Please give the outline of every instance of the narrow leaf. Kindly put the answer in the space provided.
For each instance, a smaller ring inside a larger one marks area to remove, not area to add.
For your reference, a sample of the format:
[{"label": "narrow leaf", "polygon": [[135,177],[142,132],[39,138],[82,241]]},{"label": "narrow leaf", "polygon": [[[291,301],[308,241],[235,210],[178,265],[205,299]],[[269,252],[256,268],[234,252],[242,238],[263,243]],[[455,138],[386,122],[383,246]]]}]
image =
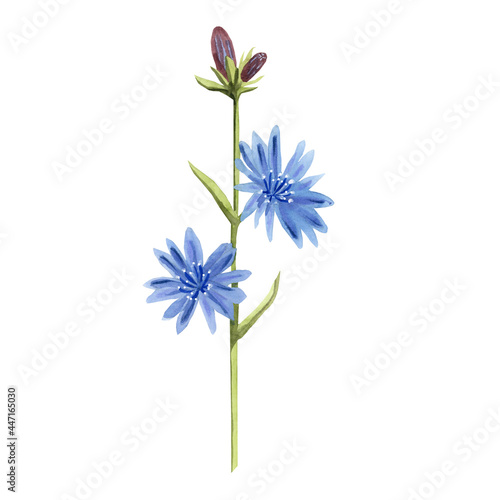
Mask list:
[{"label": "narrow leaf", "polygon": [[265,76],[263,75],[253,80],[246,82],[245,82],[241,85],[245,86],[248,86],[254,84],[259,81]]},{"label": "narrow leaf", "polygon": [[202,183],[210,193],[213,197],[217,204],[221,210],[231,223],[231,224],[235,224],[239,222],[239,218],[233,210],[231,205],[228,199],[224,193],[216,183],[210,178],[202,172],[189,162],[190,167],[195,175]]},{"label": "narrow leaf", "polygon": [[279,273],[272,286],[268,294],[265,298],[259,305],[238,327],[238,338],[241,339],[273,303],[277,295],[279,286],[280,278],[280,273]]},{"label": "narrow leaf", "polygon": [[215,68],[211,67],[211,69],[215,74],[223,86],[227,85],[228,83],[228,82],[222,73],[220,72]]},{"label": "narrow leaf", "polygon": [[215,82],[196,76],[195,77],[196,79],[199,84],[205,88],[211,91],[219,91],[225,93],[227,96],[227,92],[225,88],[221,85]]},{"label": "narrow leaf", "polygon": [[230,82],[234,82],[236,70],[236,67],[234,61],[228,56],[226,56],[226,70],[228,75],[228,79]]}]

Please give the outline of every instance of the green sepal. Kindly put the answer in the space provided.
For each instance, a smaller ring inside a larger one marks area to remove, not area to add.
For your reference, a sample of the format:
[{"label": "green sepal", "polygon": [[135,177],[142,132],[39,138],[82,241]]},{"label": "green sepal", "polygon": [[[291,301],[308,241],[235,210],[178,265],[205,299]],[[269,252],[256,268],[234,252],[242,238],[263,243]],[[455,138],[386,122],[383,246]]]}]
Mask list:
[{"label": "green sepal", "polygon": [[211,69],[215,74],[223,86],[227,86],[228,82],[222,73],[217,70],[216,68],[212,67],[211,68]]},{"label": "green sepal", "polygon": [[268,294],[255,310],[243,321],[238,325],[237,334],[240,340],[250,329],[273,303],[277,295],[279,287],[280,277],[280,273],[279,273],[272,286]]},{"label": "green sepal", "polygon": [[231,82],[235,82],[236,72],[236,67],[234,62],[233,59],[228,56],[226,56],[226,66],[225,66],[228,77],[228,81]]},{"label": "green sepal", "polygon": [[215,82],[199,77],[195,75],[195,77],[198,83],[202,86],[208,90],[213,91],[219,91],[227,95],[228,95],[227,90],[225,87]]},{"label": "green sepal", "polygon": [[238,224],[240,220],[238,216],[234,211],[227,197],[217,184],[210,178],[189,162],[188,162],[192,171],[211,194],[219,207],[231,224]]},{"label": "green sepal", "polygon": [[240,87],[242,88],[238,89],[238,94],[240,95],[244,93],[252,91],[258,88],[256,87]]},{"label": "green sepal", "polygon": [[253,54],[253,51],[255,47],[253,47],[249,52],[245,58],[243,60],[244,53],[242,56],[239,66],[242,70],[247,63],[248,63],[251,58]]},{"label": "green sepal", "polygon": [[242,86],[246,86],[254,84],[261,80],[265,75],[263,75],[253,80],[247,82],[243,82]]}]

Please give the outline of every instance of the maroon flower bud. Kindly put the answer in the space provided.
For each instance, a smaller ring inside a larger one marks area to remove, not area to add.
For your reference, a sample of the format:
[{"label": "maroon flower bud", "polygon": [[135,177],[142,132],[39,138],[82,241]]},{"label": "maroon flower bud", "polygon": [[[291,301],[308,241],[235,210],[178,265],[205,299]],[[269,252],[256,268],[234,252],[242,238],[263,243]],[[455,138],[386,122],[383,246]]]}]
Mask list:
[{"label": "maroon flower bud", "polygon": [[260,70],[265,63],[267,59],[267,54],[261,52],[254,55],[247,63],[244,67],[242,71],[241,76],[242,81],[246,82],[252,79]]},{"label": "maroon flower bud", "polygon": [[225,67],[226,61],[226,56],[228,56],[236,63],[234,47],[232,42],[227,32],[221,27],[216,27],[213,31],[211,41],[212,52],[216,66],[216,68],[227,80],[227,75]]}]

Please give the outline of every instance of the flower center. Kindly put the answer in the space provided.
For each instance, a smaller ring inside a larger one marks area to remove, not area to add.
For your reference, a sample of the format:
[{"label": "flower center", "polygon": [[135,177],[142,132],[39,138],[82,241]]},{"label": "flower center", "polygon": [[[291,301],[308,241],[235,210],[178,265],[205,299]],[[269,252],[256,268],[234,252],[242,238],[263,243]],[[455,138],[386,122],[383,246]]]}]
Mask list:
[{"label": "flower center", "polygon": [[275,202],[285,202],[292,203],[293,199],[290,197],[295,193],[290,189],[295,180],[287,178],[289,177],[281,174],[276,178],[273,177],[272,173],[269,173],[267,177],[263,176],[264,187],[262,192],[268,203]]},{"label": "flower center", "polygon": [[185,269],[182,270],[183,274],[177,277],[182,285],[178,286],[178,290],[186,294],[186,299],[193,300],[197,300],[200,293],[204,294],[213,286],[209,283],[210,275],[210,270],[205,273],[201,261],[197,264],[193,262],[192,265],[194,271],[189,271]]}]

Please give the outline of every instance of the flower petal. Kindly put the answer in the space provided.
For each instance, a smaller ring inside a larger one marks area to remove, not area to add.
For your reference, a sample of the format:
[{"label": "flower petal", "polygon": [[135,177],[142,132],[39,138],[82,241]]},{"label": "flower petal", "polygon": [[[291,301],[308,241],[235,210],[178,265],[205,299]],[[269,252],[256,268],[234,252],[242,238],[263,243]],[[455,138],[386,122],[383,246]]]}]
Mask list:
[{"label": "flower petal", "polygon": [[216,325],[215,312],[209,301],[207,299],[205,295],[200,295],[200,305],[208,325],[211,333],[214,334],[216,330]]},{"label": "flower petal", "polygon": [[269,241],[272,241],[273,234],[274,214],[274,208],[269,204],[266,210],[265,218],[267,235]]},{"label": "flower petal", "polygon": [[272,172],[275,180],[281,172],[281,155],[280,132],[279,128],[276,124],[272,129],[269,141],[268,150],[268,154],[269,168]]},{"label": "flower petal", "polygon": [[175,262],[177,266],[183,269],[187,267],[187,264],[180,250],[174,242],[168,239],[166,239],[167,246],[169,250],[171,256]]},{"label": "flower petal", "polygon": [[245,175],[251,180],[258,183],[261,182],[261,178],[250,170],[241,159],[236,159],[235,161],[235,165],[237,169]]},{"label": "flower petal", "polygon": [[254,221],[254,227],[256,228],[258,225],[261,217],[268,205],[268,203],[264,197],[262,197],[262,199],[258,205],[257,209],[256,210]]},{"label": "flower petal", "polygon": [[153,303],[165,300],[169,300],[181,297],[186,295],[178,289],[178,285],[174,288],[163,288],[155,290],[146,300],[147,303]]},{"label": "flower petal", "polygon": [[176,263],[172,257],[168,254],[158,249],[154,249],[154,253],[157,258],[162,266],[169,271],[172,276],[176,277],[182,274],[182,270]]},{"label": "flower petal", "polygon": [[307,207],[299,205],[295,205],[293,208],[293,212],[295,213],[295,218],[300,220],[300,226],[302,227],[307,224],[316,230],[323,233],[327,233],[327,226],[319,214],[312,208]]},{"label": "flower petal", "polygon": [[260,193],[254,193],[247,202],[242,213],[239,220],[243,221],[256,210],[259,204],[259,201],[262,196]]},{"label": "flower petal", "polygon": [[282,226],[299,248],[302,248],[303,244],[302,233],[298,225],[296,220],[294,218],[293,211],[289,209],[288,205],[283,204],[279,204],[276,212]]},{"label": "flower petal", "polygon": [[309,191],[299,192],[294,195],[293,198],[294,203],[301,205],[305,205],[312,208],[320,208],[332,206],[334,203],[332,199],[327,196],[320,193]]},{"label": "flower petal", "polygon": [[237,283],[246,280],[252,273],[247,270],[237,270],[235,271],[231,271],[221,274],[213,278],[212,282],[213,281],[221,285],[229,285],[233,283]]},{"label": "flower petal", "polygon": [[170,319],[176,316],[181,311],[182,311],[188,300],[184,297],[180,298],[171,304],[164,314],[163,317],[164,320]]},{"label": "flower petal", "polygon": [[[186,328],[194,313],[198,302],[197,300],[191,300],[187,299],[186,301],[187,303],[182,312],[178,316],[176,324],[176,329],[178,335]],[[181,299],[184,300],[186,299]]]},{"label": "flower petal", "polygon": [[220,295],[233,304],[239,304],[244,301],[247,296],[240,288],[235,287],[231,287],[220,285],[213,283],[213,288],[207,293],[216,293]]},{"label": "flower petal", "polygon": [[242,192],[247,192],[254,193],[258,191],[260,192],[262,187],[258,184],[254,182],[250,183],[239,184],[233,187],[235,189]]},{"label": "flower petal", "polygon": [[304,176],[309,169],[311,165],[314,158],[314,150],[312,150],[307,153],[298,161],[294,167],[290,169],[290,177],[298,181]]},{"label": "flower petal", "polygon": [[143,285],[148,288],[155,289],[171,287],[175,287],[176,289],[180,282],[176,279],[160,277],[160,278],[151,279]]},{"label": "flower petal", "polygon": [[260,164],[253,164],[253,157],[252,150],[248,144],[242,141],[241,141],[239,145],[241,154],[244,161],[250,170],[252,170],[256,175],[261,176],[262,172],[260,168]]},{"label": "flower petal", "polygon": [[318,174],[320,175],[311,176],[301,180],[295,184],[294,184],[293,188],[295,192],[304,190],[308,190],[316,184],[324,175],[325,174]]},{"label": "flower petal", "polygon": [[268,147],[256,132],[253,132],[252,137],[252,151],[253,161],[254,165],[257,165],[261,168],[259,168],[263,175],[266,175],[269,171],[267,156]]},{"label": "flower petal", "polygon": [[230,319],[234,321],[234,307],[232,302],[221,295],[212,289],[207,291],[205,297],[214,308],[217,312]]},{"label": "flower petal", "polygon": [[187,228],[185,235],[185,241],[184,246],[187,263],[193,266],[196,266],[203,263],[203,253],[201,245],[199,239],[191,228]]},{"label": "flower petal", "polygon": [[232,263],[234,259],[237,250],[233,248],[231,244],[227,243],[228,244],[223,244],[218,247],[207,260],[204,266],[205,272],[210,272],[212,277],[213,277],[219,274],[229,267]]},{"label": "flower petal", "polygon": [[288,176],[289,177],[293,178],[293,177],[290,172],[294,168],[295,168],[305,149],[305,141],[301,141],[297,146],[294,154],[291,159],[290,159],[284,172],[284,174]]}]

